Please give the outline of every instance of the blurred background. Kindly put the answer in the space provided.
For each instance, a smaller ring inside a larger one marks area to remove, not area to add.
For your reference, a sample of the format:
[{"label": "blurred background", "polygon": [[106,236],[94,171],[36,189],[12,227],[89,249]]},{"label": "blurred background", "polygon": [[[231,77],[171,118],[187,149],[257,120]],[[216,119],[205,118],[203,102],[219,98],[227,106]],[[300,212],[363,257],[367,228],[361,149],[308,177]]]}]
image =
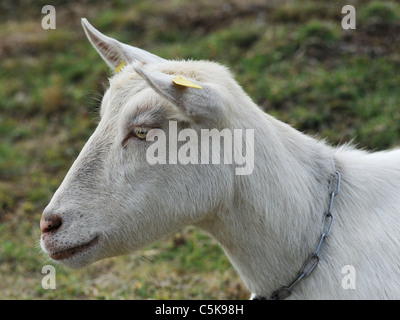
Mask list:
[{"label": "blurred background", "polygon": [[[80,18],[85,17],[100,31],[123,42],[137,46],[168,59],[201,59],[216,60],[230,68],[238,81],[255,101],[268,113],[304,132],[322,138],[333,144],[341,144],[351,141],[359,147],[375,150],[400,146],[400,4],[396,1],[330,1],[200,0],[94,1],[38,0],[0,1],[0,299],[249,299],[249,294],[217,243],[207,235],[192,227],[185,228],[145,249],[130,255],[100,261],[83,270],[69,270],[56,266],[56,290],[46,290],[41,287],[43,265],[51,264],[41,253],[39,247],[39,221],[42,212],[95,127],[98,119],[97,111],[111,72],[87,40],[81,27]],[[343,6],[349,4],[356,8],[356,29],[344,30],[341,25]],[[56,29],[42,29],[42,6],[52,4],[56,10]]]}]

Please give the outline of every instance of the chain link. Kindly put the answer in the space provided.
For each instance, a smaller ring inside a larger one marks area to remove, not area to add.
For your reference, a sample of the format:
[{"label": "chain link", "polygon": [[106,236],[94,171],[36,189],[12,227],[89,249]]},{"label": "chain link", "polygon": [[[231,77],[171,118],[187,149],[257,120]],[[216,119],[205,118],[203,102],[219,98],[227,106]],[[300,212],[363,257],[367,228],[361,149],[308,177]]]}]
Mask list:
[{"label": "chain link", "polygon": [[322,245],[324,241],[329,235],[331,231],[334,219],[332,212],[335,197],[339,194],[340,188],[341,176],[340,172],[336,170],[333,159],[332,157],[332,164],[334,172],[330,177],[329,188],[330,201],[328,211],[324,213],[322,221],[320,236],[316,250],[308,256],[301,269],[297,278],[288,285],[287,286],[283,286],[277,290],[271,295],[270,300],[279,300],[287,298],[291,293],[293,288],[303,279],[309,276],[315,269],[320,261],[319,254]]}]

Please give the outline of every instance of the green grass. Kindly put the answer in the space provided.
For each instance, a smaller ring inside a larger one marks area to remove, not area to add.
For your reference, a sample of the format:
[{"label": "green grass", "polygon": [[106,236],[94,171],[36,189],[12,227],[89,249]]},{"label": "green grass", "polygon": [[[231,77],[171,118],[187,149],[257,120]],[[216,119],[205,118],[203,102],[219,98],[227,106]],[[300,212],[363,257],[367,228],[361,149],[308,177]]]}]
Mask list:
[{"label": "green grass", "polygon": [[378,24],[391,25],[397,23],[400,17],[399,12],[400,6],[393,2],[384,2],[374,1],[363,7],[360,13],[360,17],[362,22],[370,24]]},{"label": "green grass", "polygon": [[334,144],[352,141],[362,148],[380,150],[400,145],[400,44],[397,35],[400,31],[399,6],[395,1],[365,1],[357,5],[357,30],[342,30],[340,25],[345,1],[284,1],[273,4],[263,0],[243,1],[129,1],[119,0],[110,5],[95,1],[72,5],[64,1],[52,1],[57,11],[57,30],[42,30],[38,13],[45,2],[28,0],[23,8],[9,1],[0,5],[0,192],[0,299],[205,299],[222,298],[247,299],[249,294],[217,243],[207,235],[192,227],[185,228],[167,238],[133,254],[100,261],[83,270],[68,270],[57,265],[57,290],[43,290],[41,268],[49,262],[38,249],[40,215],[96,125],[99,100],[104,91],[110,71],[86,39],[80,24],[80,17],[86,17],[102,32],[170,59],[187,58],[216,60],[230,67],[239,82],[254,100],[267,112],[309,134],[319,136]]}]

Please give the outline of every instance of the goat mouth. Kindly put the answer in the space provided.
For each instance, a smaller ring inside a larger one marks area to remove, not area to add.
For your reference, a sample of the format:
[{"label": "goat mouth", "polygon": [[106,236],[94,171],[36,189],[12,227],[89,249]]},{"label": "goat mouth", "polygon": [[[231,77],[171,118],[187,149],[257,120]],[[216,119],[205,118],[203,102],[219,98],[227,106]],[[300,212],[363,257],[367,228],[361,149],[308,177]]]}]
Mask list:
[{"label": "goat mouth", "polygon": [[90,241],[83,244],[77,245],[77,246],[49,253],[49,257],[54,260],[63,260],[69,258],[74,255],[84,251],[93,246],[98,242],[98,235],[91,240]]}]

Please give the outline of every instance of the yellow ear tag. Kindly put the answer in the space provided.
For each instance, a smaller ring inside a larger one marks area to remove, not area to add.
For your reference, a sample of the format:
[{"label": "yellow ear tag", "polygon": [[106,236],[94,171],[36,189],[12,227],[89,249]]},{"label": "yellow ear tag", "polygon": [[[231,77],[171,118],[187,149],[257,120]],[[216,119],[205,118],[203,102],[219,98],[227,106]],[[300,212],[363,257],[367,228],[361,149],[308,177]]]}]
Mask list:
[{"label": "yellow ear tag", "polygon": [[119,73],[120,72],[122,68],[126,63],[125,61],[122,61],[119,65],[115,70],[115,73]]},{"label": "yellow ear tag", "polygon": [[196,84],[181,76],[175,76],[173,80],[173,83],[180,86],[189,87],[199,89],[203,89],[200,85]]}]

